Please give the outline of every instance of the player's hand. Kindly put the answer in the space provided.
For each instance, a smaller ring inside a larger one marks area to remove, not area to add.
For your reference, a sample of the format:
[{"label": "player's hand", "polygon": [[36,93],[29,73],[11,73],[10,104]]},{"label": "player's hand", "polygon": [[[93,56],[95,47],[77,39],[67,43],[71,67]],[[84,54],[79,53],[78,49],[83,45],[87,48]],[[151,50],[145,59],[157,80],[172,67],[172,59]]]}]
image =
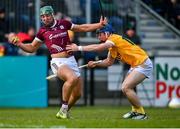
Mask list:
[{"label": "player's hand", "polygon": [[66,45],[66,49],[68,53],[70,53],[68,52],[78,51],[78,46],[76,44],[72,43],[73,44]]},{"label": "player's hand", "polygon": [[14,45],[19,46],[20,42],[18,37],[16,36],[12,36],[14,37],[10,37],[9,42],[13,44]]},{"label": "player's hand", "polygon": [[107,23],[108,25],[108,21],[106,17],[103,18],[101,15],[100,22],[98,23],[100,23],[102,27],[106,25]]},{"label": "player's hand", "polygon": [[94,62],[96,61],[89,61],[88,63],[88,67],[91,68],[92,68],[96,67],[97,63]]}]

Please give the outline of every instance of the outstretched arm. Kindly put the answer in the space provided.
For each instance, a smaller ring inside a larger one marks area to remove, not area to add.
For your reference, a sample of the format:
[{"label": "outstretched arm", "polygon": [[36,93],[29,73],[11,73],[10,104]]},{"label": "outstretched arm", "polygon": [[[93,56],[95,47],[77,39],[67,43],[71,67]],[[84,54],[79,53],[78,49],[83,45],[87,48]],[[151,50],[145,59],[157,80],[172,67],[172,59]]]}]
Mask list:
[{"label": "outstretched arm", "polygon": [[97,44],[93,44],[85,46],[78,46],[75,44],[68,45],[67,44],[66,49],[68,52],[77,51],[102,51],[107,49],[113,46],[113,44],[108,42],[104,42],[106,43]]},{"label": "outstretched arm", "polygon": [[16,37],[13,37],[9,40],[11,44],[12,43],[14,45],[18,46],[19,47],[23,50],[27,52],[32,53],[36,51],[41,45],[41,42],[38,41],[34,39],[32,43],[26,44],[24,44],[18,41],[20,40],[15,36]]},{"label": "outstretched arm", "polygon": [[72,29],[73,31],[78,32],[88,32],[93,31],[97,29],[101,28],[107,24],[107,20],[105,17],[103,20],[102,16],[99,22],[100,23],[89,24],[85,24],[79,25],[75,24]]},{"label": "outstretched arm", "polygon": [[88,63],[88,67],[91,68],[98,67],[96,66],[102,67],[106,67],[111,66],[114,62],[115,59],[113,58],[112,57],[109,52],[108,55],[106,59],[102,60],[103,61],[99,63],[95,63],[95,61],[89,61]]}]

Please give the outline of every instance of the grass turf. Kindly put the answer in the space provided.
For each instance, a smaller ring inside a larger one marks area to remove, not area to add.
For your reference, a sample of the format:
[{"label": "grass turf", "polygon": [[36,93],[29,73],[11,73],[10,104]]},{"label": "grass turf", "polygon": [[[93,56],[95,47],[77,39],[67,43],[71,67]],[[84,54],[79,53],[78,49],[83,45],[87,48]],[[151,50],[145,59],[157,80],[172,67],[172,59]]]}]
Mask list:
[{"label": "grass turf", "polygon": [[146,108],[146,111],[149,117],[149,119],[144,121],[138,120],[128,120],[122,119],[122,115],[130,110],[130,107],[110,106],[95,106],[93,107],[74,107],[71,113],[73,117],[73,119],[64,120],[62,119],[57,119],[56,120],[55,115],[59,109],[57,108],[59,107],[51,107],[39,109],[35,109],[7,108],[0,108],[0,128],[7,128],[5,127],[14,128],[19,128],[23,127],[30,128],[35,128],[39,127],[42,128],[46,128],[50,127],[55,128],[59,127],[64,128],[133,128],[131,127],[138,128],[179,128],[180,126],[180,110],[178,109],[160,108]]}]

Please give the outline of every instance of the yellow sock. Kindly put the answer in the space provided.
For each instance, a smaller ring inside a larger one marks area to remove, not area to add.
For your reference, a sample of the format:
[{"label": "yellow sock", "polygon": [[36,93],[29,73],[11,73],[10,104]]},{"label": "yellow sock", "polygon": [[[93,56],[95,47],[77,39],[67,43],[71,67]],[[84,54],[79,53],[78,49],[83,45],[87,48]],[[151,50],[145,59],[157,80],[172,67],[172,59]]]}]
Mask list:
[{"label": "yellow sock", "polygon": [[132,106],[132,112],[137,112],[134,106]]},{"label": "yellow sock", "polygon": [[132,111],[143,114],[145,114],[144,108],[142,106],[138,108],[133,106],[132,107]]}]

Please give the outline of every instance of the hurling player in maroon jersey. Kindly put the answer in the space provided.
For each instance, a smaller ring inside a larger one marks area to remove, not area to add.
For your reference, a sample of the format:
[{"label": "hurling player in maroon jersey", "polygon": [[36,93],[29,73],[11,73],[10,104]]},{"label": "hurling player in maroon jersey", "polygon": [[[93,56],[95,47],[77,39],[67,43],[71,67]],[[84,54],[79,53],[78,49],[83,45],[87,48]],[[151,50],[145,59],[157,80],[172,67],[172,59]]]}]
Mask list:
[{"label": "hurling player in maroon jersey", "polygon": [[101,17],[99,23],[89,24],[84,24],[80,25],[74,24],[69,21],[65,20],[56,20],[54,17],[54,12],[51,6],[45,6],[40,9],[40,17],[43,24],[43,25],[39,30],[35,38],[32,42],[28,44],[24,44],[19,41],[17,37],[14,37],[10,39],[11,43],[19,47],[23,50],[27,52],[32,53],[36,51],[42,44],[46,45],[51,55],[52,59],[50,63],[51,63],[51,68],[54,74],[55,74],[61,79],[65,82],[62,88],[62,105],[59,111],[56,115],[57,118],[61,118],[64,119],[69,118],[69,111],[70,109],[80,97],[81,95],[81,84],[80,71],[79,71],[77,63],[72,53],[67,53],[66,46],[66,45],[71,44],[68,34],[68,30],[71,30],[75,32],[84,32],[93,31],[102,27],[107,24],[107,19]]}]

